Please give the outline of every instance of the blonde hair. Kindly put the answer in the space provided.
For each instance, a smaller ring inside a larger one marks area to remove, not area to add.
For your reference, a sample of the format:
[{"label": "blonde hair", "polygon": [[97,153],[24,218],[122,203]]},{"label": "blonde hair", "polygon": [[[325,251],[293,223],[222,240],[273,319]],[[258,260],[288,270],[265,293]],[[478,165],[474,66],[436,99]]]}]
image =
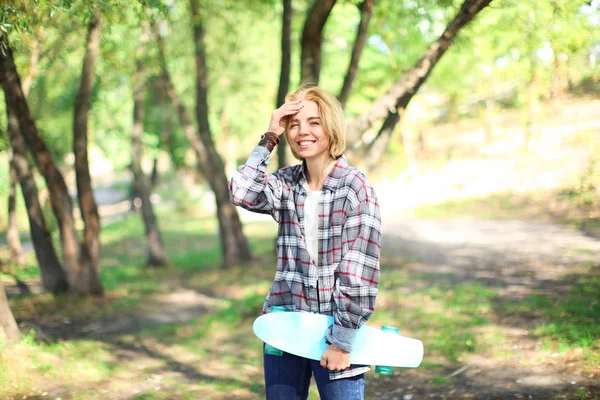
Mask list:
[{"label": "blonde hair", "polygon": [[[315,85],[303,85],[294,92],[286,97],[286,101],[305,100],[314,102],[317,104],[321,121],[330,141],[329,150],[331,157],[335,159],[342,155],[346,148],[346,131],[343,108],[335,96]],[[291,147],[289,148],[296,159],[303,160]],[[285,133],[287,139],[287,134],[289,133],[290,123],[288,122]]]}]

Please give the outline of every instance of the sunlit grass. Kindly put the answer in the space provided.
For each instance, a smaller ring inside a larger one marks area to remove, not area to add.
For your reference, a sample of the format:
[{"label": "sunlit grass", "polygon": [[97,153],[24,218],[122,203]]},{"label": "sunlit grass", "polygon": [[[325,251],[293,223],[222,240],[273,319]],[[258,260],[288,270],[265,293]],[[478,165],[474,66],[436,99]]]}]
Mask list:
[{"label": "sunlit grass", "polygon": [[600,276],[581,276],[576,283],[571,284],[570,290],[565,296],[551,297],[547,295],[531,294],[522,302],[515,304],[504,304],[503,307],[507,313],[512,314],[537,315],[543,317],[543,322],[536,327],[533,333],[544,340],[547,346],[561,352],[579,348],[591,351],[597,351],[600,347],[600,324],[598,318],[600,314]]},{"label": "sunlit grass", "polygon": [[[145,246],[143,227],[139,216],[134,215],[105,229],[103,233],[103,262],[101,278],[107,294],[104,299],[42,295],[11,299],[11,305],[18,319],[67,322],[81,318],[118,320],[121,315],[152,310],[156,296],[183,288],[205,294],[215,301],[202,315],[180,323],[167,323],[100,340],[47,340],[41,335],[29,337],[12,350],[0,349],[0,385],[7,387],[10,395],[42,395],[37,391],[63,385],[69,387],[82,399],[100,399],[106,397],[96,389],[108,381],[121,390],[133,381],[149,382],[155,374],[161,376],[160,383],[143,386],[140,393],[129,392],[133,398],[227,398],[227,393],[238,393],[249,398],[260,398],[262,391],[262,344],[251,332],[252,321],[260,312],[275,271],[274,242],[277,225],[271,221],[248,223],[244,228],[253,249],[254,261],[225,270],[220,267],[220,244],[216,235],[217,224],[214,219],[191,218],[175,213],[161,213],[161,226],[173,267],[164,269],[148,269],[144,267]],[[406,260],[384,258],[376,312],[369,322],[370,326],[392,325],[400,328],[401,334],[421,339],[425,347],[425,358],[418,372],[433,384],[442,386],[452,384],[448,372],[474,354],[481,354],[501,362],[513,356],[510,350],[510,338],[497,325],[498,315],[531,319],[536,322],[532,334],[554,352],[585,349],[582,368],[590,368],[599,363],[597,345],[600,283],[586,268],[574,269],[581,277],[564,297],[553,297],[533,293],[520,303],[504,303],[498,289],[479,283],[452,283],[436,274],[415,273],[404,267]],[[313,385],[309,399],[319,398]],[[374,372],[370,372],[369,379],[378,379]],[[397,374],[411,373],[398,368]]]},{"label": "sunlit grass", "polygon": [[[400,328],[401,334],[408,336],[417,337],[423,341],[428,354],[436,354],[443,357],[451,362],[457,362],[462,354],[475,352],[478,348],[479,340],[476,328],[491,324],[489,316],[497,295],[494,291],[477,284],[460,284],[451,286],[429,282],[427,286],[405,293],[394,293],[389,291],[382,293],[383,306],[378,307],[369,324],[379,325],[394,325]],[[385,271],[380,279],[392,287],[404,287],[406,283],[396,282],[392,279],[394,275],[387,276]]]},{"label": "sunlit grass", "polygon": [[47,343],[35,339],[35,335],[32,331],[22,342],[8,351],[4,350],[0,351],[1,365],[5,366],[0,369],[0,383],[6,391],[2,394],[10,395],[14,393],[19,393],[30,396],[35,395],[42,395],[46,387],[52,387],[54,382],[97,382],[108,377],[119,365],[118,361],[112,357],[109,346],[97,341],[69,341],[53,343]]},{"label": "sunlit grass", "polygon": [[510,193],[498,193],[478,198],[470,198],[450,200],[435,204],[420,205],[414,209],[414,216],[417,218],[431,218],[435,219],[460,217],[498,219],[505,218],[513,218],[530,217],[535,214],[534,210],[535,202],[532,198],[528,198]]},{"label": "sunlit grass", "polygon": [[457,218],[480,219],[522,219],[556,223],[589,233],[600,234],[600,223],[598,203],[583,205],[579,204],[579,200],[571,195],[572,188],[526,194],[517,194],[510,192],[500,192],[476,198],[465,198],[449,200],[434,204],[422,204],[413,209],[414,218],[434,219]]}]

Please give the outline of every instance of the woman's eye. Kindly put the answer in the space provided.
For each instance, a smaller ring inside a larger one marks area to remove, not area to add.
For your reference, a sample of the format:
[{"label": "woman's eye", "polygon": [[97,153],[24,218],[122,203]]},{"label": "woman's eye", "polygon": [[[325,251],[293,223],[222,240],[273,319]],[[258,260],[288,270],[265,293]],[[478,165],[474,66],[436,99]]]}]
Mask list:
[{"label": "woman's eye", "polygon": [[290,126],[290,128],[294,128],[298,126],[298,124],[296,123],[292,123]]},{"label": "woman's eye", "polygon": [[320,125],[319,124],[319,122],[317,121],[313,121],[312,120],[311,125],[316,126]]}]

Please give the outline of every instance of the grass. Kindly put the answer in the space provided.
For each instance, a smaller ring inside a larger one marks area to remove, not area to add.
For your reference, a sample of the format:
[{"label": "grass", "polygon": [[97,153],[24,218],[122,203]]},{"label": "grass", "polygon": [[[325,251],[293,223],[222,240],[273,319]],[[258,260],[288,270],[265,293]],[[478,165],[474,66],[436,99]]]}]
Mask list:
[{"label": "grass", "polygon": [[524,209],[524,205],[522,201],[516,201],[515,197],[510,193],[500,193],[479,198],[473,198],[452,200],[437,204],[421,205],[414,210],[414,214],[416,218],[428,218],[437,219],[457,217],[482,218],[487,218],[496,219],[523,216]]},{"label": "grass", "polygon": [[501,192],[477,198],[468,198],[451,200],[440,203],[420,205],[413,210],[414,218],[433,219],[458,218],[479,219],[524,219],[558,223],[600,238],[600,203],[582,205],[578,197],[569,195],[571,189],[562,189],[525,195],[508,192]]},{"label": "grass", "polygon": [[532,333],[545,341],[546,346],[558,351],[564,352],[579,348],[590,352],[591,361],[600,366],[600,358],[594,351],[599,344],[598,339],[600,335],[600,276],[578,276],[576,282],[570,284],[571,288],[564,296],[554,297],[547,295],[531,294],[518,304],[503,305],[504,311],[509,314],[539,315],[544,322],[538,325]]},{"label": "grass", "polygon": [[[0,384],[9,398],[32,397],[67,387],[69,398],[84,399],[105,399],[111,393],[121,393],[136,399],[239,398],[260,398],[263,390],[261,344],[251,333],[252,320],[259,314],[274,273],[273,248],[277,225],[272,222],[249,223],[244,226],[255,256],[254,262],[227,270],[219,268],[220,254],[216,222],[211,218],[196,218],[173,212],[159,213],[160,226],[173,268],[149,271],[143,267],[145,252],[143,226],[138,216],[133,216],[105,228],[102,233],[103,253],[101,275],[106,292],[105,299],[57,297],[46,295],[13,298],[9,301],[18,320],[37,322],[44,326],[117,320],[133,313],[150,312],[158,306],[157,298],[183,289],[201,293],[215,301],[202,313],[185,321],[141,328],[124,334],[92,338],[77,336],[68,340],[57,339],[35,328],[17,347],[0,349]],[[533,335],[550,351],[569,352],[584,349],[576,363],[585,371],[593,371],[600,363],[598,347],[600,304],[600,282],[589,268],[580,267],[576,276],[563,277],[572,286],[564,296],[533,293],[519,303],[505,302],[499,289],[476,282],[458,282],[432,274],[416,273],[405,267],[408,260],[384,259],[377,310],[369,322],[371,326],[391,325],[400,327],[402,335],[421,338],[426,348],[426,358],[419,369],[395,372],[402,379],[424,381],[435,387],[450,387],[454,381],[447,374],[474,355],[488,357],[501,363],[511,359],[512,337],[497,324],[500,318],[511,318],[531,324]],[[374,385],[387,379],[370,372],[368,378]],[[496,204],[509,211],[512,207],[499,197]],[[310,399],[319,398],[313,385]],[[27,266],[27,276],[35,275],[35,270]]]}]

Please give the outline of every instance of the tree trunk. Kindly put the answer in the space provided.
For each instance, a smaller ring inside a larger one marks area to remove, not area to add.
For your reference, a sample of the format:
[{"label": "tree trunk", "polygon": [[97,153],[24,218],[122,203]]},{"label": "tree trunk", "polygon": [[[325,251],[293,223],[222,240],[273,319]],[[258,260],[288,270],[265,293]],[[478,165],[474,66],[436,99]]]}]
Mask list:
[{"label": "tree trunk", "polygon": [[148,31],[149,27],[144,25],[139,46],[136,52],[136,71],[134,77],[133,99],[134,103],[133,112],[132,151],[132,160],[131,164],[134,178],[134,186],[141,199],[141,207],[148,244],[148,249],[146,265],[149,267],[162,267],[168,265],[168,260],[156,218],[150,198],[150,182],[144,173],[141,166],[142,144],[142,138],[144,130],[144,125],[143,92],[146,86],[146,78],[144,69],[143,58],[146,55],[149,32]]},{"label": "tree trunk", "polygon": [[357,118],[348,126],[347,135],[347,141],[351,147],[347,152],[348,157],[355,160],[364,156],[365,146],[370,144],[359,142],[361,135],[380,121],[386,118],[376,138],[384,138],[392,133],[394,127],[400,119],[398,113],[405,109],[410,101],[428,77],[435,66],[449,47],[461,29],[465,26],[483,9],[489,4],[492,0],[465,0],[456,16],[443,33],[426,51],[414,65],[404,73],[401,77],[387,92],[373,103],[370,110]]},{"label": "tree trunk", "polygon": [[[15,263],[21,265],[25,263],[20,240],[18,226],[18,222],[16,210],[16,186],[18,182],[17,173],[15,169],[13,159],[14,155],[11,152],[9,163],[9,183],[8,218],[7,241],[10,252],[10,260]],[[39,41],[35,38],[31,49],[32,53],[29,65],[29,72],[24,80],[22,90],[26,98],[34,78],[37,73],[37,65],[39,58]],[[13,128],[18,130],[18,120]]]},{"label": "tree trunk", "polygon": [[360,58],[368,37],[368,26],[371,18],[373,7],[373,0],[365,0],[358,6],[361,16],[352,52],[349,66],[338,99],[344,108],[352,91],[353,83],[358,72],[358,67]]},{"label": "tree trunk", "polygon": [[190,0],[192,15],[196,65],[196,116],[199,136],[207,156],[207,162],[203,169],[205,173],[204,177],[208,180],[215,196],[220,229],[220,236],[224,260],[224,267],[229,267],[249,261],[251,257],[250,249],[242,230],[242,225],[236,208],[231,203],[229,196],[229,187],[222,160],[217,152],[213,142],[209,124],[208,99],[208,84],[204,38],[204,28],[202,22],[202,17],[198,0]]},{"label": "tree trunk", "polygon": [[0,279],[0,343],[17,343],[21,338],[21,334],[12,312],[10,308],[4,287]]},{"label": "tree trunk", "polygon": [[495,99],[492,92],[486,97],[485,102],[484,127],[485,141],[487,145],[491,144],[493,142],[495,134],[495,129],[494,118],[496,106]]},{"label": "tree trunk", "polygon": [[19,233],[17,216],[16,211],[16,195],[17,191],[16,188],[18,180],[16,169],[14,163],[14,152],[11,152],[9,162],[9,185],[8,208],[8,224],[6,238],[10,254],[10,260],[14,263],[21,265],[25,264]]},{"label": "tree trunk", "polygon": [[[8,134],[12,149],[12,155],[10,164],[11,176],[11,181],[20,182],[29,220],[30,233],[34,246],[36,256],[40,269],[44,288],[52,292],[61,292],[67,289],[66,277],[54,250],[50,233],[46,225],[39,199],[37,187],[27,157],[27,151],[19,130],[19,123],[12,107],[8,100],[8,96],[5,95],[8,126]],[[15,195],[11,193],[11,198]],[[18,239],[18,230],[16,234]]]},{"label": "tree trunk", "polygon": [[[276,108],[278,108],[284,104],[287,93],[289,89],[291,64],[291,28],[293,13],[292,4],[292,0],[283,0],[282,28],[281,51],[282,49],[280,76],[276,104]],[[288,166],[287,155],[287,149],[288,145],[283,134],[280,138],[280,142],[277,148],[278,161],[279,169]]]},{"label": "tree trunk", "polygon": [[22,137],[19,133],[19,124],[16,116],[6,96],[5,97],[7,110],[8,132],[13,154],[12,167],[20,184],[28,215],[31,239],[34,245],[34,250],[40,269],[43,287],[47,290],[54,293],[64,292],[68,290],[68,282],[54,249],[50,232],[47,227],[39,200],[38,191],[27,156],[27,149]]},{"label": "tree trunk", "polygon": [[308,83],[317,85],[319,82],[321,63],[321,53],[322,35],[325,24],[336,1],[337,0],[316,0],[308,12],[304,25],[301,41],[301,83],[308,84]]},{"label": "tree trunk", "polygon": [[[250,248],[242,230],[242,225],[236,209],[229,200],[229,189],[222,162],[215,150],[212,140],[207,119],[198,122],[200,132],[197,133],[189,113],[180,100],[176,92],[166,65],[163,42],[156,26],[154,26],[154,33],[158,46],[162,77],[162,82],[165,90],[172,102],[185,134],[198,159],[198,167],[200,172],[208,181],[215,195],[223,256],[223,264],[225,268],[238,264],[248,262],[251,258]],[[205,69],[203,61],[204,53],[201,41],[197,46],[198,80],[197,110],[204,106],[204,110],[198,110],[199,116],[208,115],[206,97],[206,82]],[[192,8],[195,22],[198,14],[197,4],[192,0]],[[195,39],[202,40],[203,33],[200,24],[200,32],[194,31]]]},{"label": "tree trunk", "polygon": [[174,139],[174,130],[172,120],[172,111],[170,107],[168,95],[162,82],[162,79],[159,75],[158,79],[153,80],[153,85],[156,85],[156,89],[158,106],[162,109],[160,124],[161,124],[160,137],[160,145],[167,153],[174,169],[177,170],[179,166],[176,161],[175,151],[176,147]]},{"label": "tree trunk", "polygon": [[0,37],[0,45],[4,46],[0,54],[0,80],[4,89],[7,100],[14,109],[19,121],[20,130],[46,182],[50,197],[51,205],[59,226],[63,255],[64,268],[68,278],[70,289],[80,292],[86,293],[83,286],[79,284],[78,279],[80,275],[79,254],[80,250],[75,227],[73,213],[73,206],[65,182],[36,126],[30,112],[21,88],[20,79],[14,63],[13,55],[7,38],[3,33]]},{"label": "tree trunk", "polygon": [[103,289],[99,276],[100,242],[99,238],[100,228],[100,220],[94,195],[89,166],[88,153],[88,115],[90,110],[95,71],[94,67],[99,52],[100,40],[100,13],[97,9],[88,25],[86,47],[79,86],[74,106],[73,143],[73,150],[75,157],[75,168],[79,207],[84,226],[83,240],[80,253],[80,275],[77,279],[77,284],[80,291],[87,294],[102,295]]},{"label": "tree trunk", "polygon": [[157,186],[159,178],[158,167],[158,162],[159,160],[157,155],[153,159],[152,168],[150,176],[150,180],[149,185],[150,183],[150,189],[154,189]]},{"label": "tree trunk", "polygon": [[390,114],[390,117],[385,120],[377,136],[370,144],[366,152],[370,156],[362,158],[364,163],[362,168],[366,171],[369,171],[378,165],[386,150],[396,125],[400,120],[400,113]]}]

